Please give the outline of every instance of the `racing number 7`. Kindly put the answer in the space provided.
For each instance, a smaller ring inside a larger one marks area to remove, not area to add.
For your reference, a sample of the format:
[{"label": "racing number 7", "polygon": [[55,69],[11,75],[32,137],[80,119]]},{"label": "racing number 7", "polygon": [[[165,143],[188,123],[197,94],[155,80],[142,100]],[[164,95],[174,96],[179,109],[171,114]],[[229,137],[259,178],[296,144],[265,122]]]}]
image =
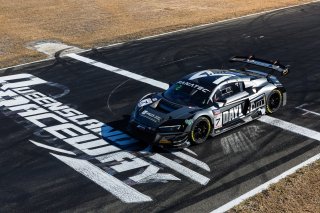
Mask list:
[{"label": "racing number 7", "polygon": [[215,123],[214,128],[215,129],[217,129],[222,127],[222,113],[220,113],[215,115],[214,116],[214,125]]}]

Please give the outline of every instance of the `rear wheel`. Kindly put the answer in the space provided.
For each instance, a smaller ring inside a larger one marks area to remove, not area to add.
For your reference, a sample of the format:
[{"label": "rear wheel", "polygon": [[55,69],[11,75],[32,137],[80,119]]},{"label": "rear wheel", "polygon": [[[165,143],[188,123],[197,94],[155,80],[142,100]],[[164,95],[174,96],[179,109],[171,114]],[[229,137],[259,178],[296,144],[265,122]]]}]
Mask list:
[{"label": "rear wheel", "polygon": [[275,89],[270,94],[267,99],[266,110],[267,114],[271,114],[275,112],[281,107],[282,101],[282,94],[279,90]]},{"label": "rear wheel", "polygon": [[206,141],[210,133],[211,129],[211,124],[208,118],[204,117],[199,117],[193,124],[189,137],[192,143],[196,144],[200,144]]}]

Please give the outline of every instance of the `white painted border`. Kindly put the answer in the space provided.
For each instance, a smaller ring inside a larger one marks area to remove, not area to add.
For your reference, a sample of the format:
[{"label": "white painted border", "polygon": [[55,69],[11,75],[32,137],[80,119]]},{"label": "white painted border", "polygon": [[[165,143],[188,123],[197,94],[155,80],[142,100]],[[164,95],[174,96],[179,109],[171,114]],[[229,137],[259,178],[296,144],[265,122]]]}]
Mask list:
[{"label": "white painted border", "polygon": [[[314,1],[307,2],[305,3],[288,6],[275,9],[263,11],[246,15],[227,19],[215,22],[208,23],[195,26],[172,31],[164,33],[144,37],[137,39],[136,38],[136,41],[150,39],[151,38],[160,37],[166,35],[187,31],[195,29],[214,25],[232,21],[244,18],[261,15],[264,14],[287,9],[306,5],[318,2],[320,2],[320,0],[312,0]],[[19,66],[24,66],[41,62],[48,61],[52,60],[54,58],[46,58],[48,59],[44,59],[26,63],[16,65],[8,67],[2,68],[0,70],[1,71],[12,68],[21,67]],[[96,49],[101,49],[108,48],[121,45],[130,41],[124,41],[126,42],[121,42],[107,45],[105,46],[99,47]],[[93,50],[91,49],[86,49],[77,53],[82,53],[87,52]],[[133,40],[131,41],[135,41],[135,40]]]},{"label": "white painted border", "polygon": [[269,186],[278,182],[282,179],[294,173],[299,169],[308,165],[320,159],[320,154],[318,154],[286,171],[278,176],[253,189],[250,191],[231,201],[216,209],[211,212],[212,213],[220,213],[225,212],[229,210],[235,206],[239,204],[245,200],[267,189]]},{"label": "white painted border", "polygon": [[31,62],[25,63],[20,64],[7,67],[3,68],[0,69],[0,71],[3,71],[9,69],[18,67],[23,66],[34,64],[42,62],[49,61],[55,58],[45,58],[47,59],[43,59]]},{"label": "white painted border", "polygon": [[268,116],[264,116],[258,119],[258,120],[265,123],[281,128],[285,130],[290,131],[297,134],[310,138],[316,140],[320,142],[320,132],[315,131],[298,125],[272,117]]}]

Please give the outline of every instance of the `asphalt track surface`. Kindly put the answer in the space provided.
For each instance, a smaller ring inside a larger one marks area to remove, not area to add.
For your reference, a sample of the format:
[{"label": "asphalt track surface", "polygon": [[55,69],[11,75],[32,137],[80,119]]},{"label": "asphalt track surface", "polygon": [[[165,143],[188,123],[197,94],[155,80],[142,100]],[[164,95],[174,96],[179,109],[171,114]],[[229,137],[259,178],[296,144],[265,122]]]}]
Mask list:
[{"label": "asphalt track surface", "polygon": [[[160,181],[155,179],[140,183],[130,180],[132,176],[143,172],[146,167],[119,172],[111,168],[120,162],[112,161],[103,164],[91,156],[87,156],[57,138],[53,138],[40,128],[13,112],[2,106],[0,114],[0,212],[24,211],[58,211],[65,210],[82,211],[135,212],[196,211],[209,212],[320,152],[319,141],[259,121],[255,121],[217,137],[211,139],[204,144],[190,147],[194,154],[183,149],[181,153],[203,162],[200,167],[171,153],[158,150],[150,150],[144,154],[140,151],[146,148],[145,144],[137,142],[125,145],[106,139],[107,142],[146,161],[160,169],[159,172],[173,175],[175,180]],[[272,116],[279,119],[320,132],[319,114],[320,110],[320,4],[316,3],[237,20],[150,39],[131,42],[118,46],[82,53],[82,56],[166,83],[171,82],[191,72],[211,68],[232,67],[227,62],[231,55],[254,55],[268,59],[280,59],[282,63],[291,65],[291,73],[281,80],[288,90],[288,105]],[[64,56],[61,60],[53,60],[0,71],[1,77],[22,73],[28,73],[51,83],[36,85],[32,88],[116,129],[125,132],[130,114],[139,98],[147,93],[161,91],[161,89]],[[152,199],[146,202],[126,203],[49,153],[86,160]],[[202,184],[175,169],[169,168],[165,162],[149,158],[155,154],[161,155],[211,180]],[[36,146],[30,140],[77,153],[77,157]]]}]

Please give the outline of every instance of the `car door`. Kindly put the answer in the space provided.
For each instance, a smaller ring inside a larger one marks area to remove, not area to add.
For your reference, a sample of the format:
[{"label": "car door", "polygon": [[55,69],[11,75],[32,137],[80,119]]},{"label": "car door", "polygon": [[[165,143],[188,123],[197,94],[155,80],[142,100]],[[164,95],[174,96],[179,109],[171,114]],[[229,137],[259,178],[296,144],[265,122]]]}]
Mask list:
[{"label": "car door", "polygon": [[215,121],[214,128],[218,133],[233,126],[243,122],[242,118],[245,117],[246,112],[244,111],[248,104],[248,100],[249,94],[246,92],[244,90],[243,82],[234,81],[232,82],[228,82],[219,86],[214,92],[212,98],[213,103],[220,108],[214,112]]}]

